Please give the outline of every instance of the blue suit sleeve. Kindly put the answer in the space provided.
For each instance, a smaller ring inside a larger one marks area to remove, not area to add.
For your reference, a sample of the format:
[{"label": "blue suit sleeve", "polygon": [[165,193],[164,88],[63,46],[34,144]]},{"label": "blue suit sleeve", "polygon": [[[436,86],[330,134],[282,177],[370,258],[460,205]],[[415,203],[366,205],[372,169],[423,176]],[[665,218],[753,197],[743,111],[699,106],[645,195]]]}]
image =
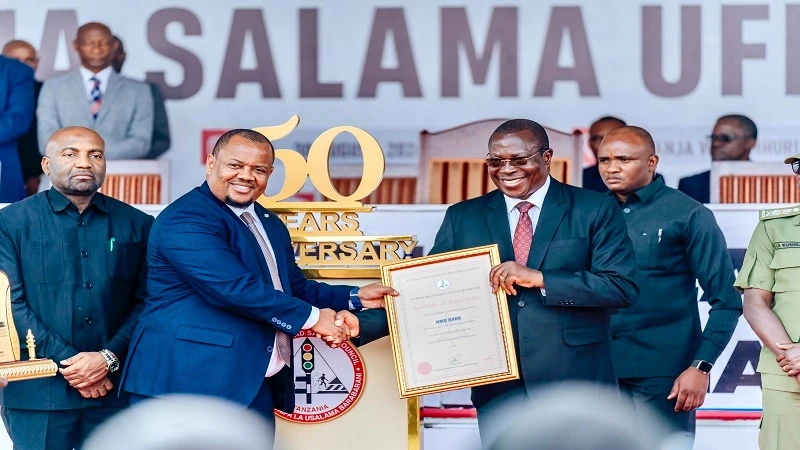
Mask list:
[{"label": "blue suit sleeve", "polygon": [[[156,222],[151,238],[154,253],[161,257],[209,304],[253,320],[262,321],[284,332],[290,330],[295,333],[299,332],[311,313],[311,305],[283,292],[276,290],[261,277],[254,276],[242,263],[230,247],[222,233],[220,224],[212,222],[198,210],[174,211]],[[289,328],[277,328],[272,319],[277,319],[293,327]],[[198,249],[198,243],[202,243],[202,248]]]},{"label": "blue suit sleeve", "polygon": [[33,119],[34,109],[34,78],[32,69],[13,60],[14,65],[7,70],[8,78],[8,98],[6,109],[0,111],[0,142],[8,142],[13,141],[26,132],[30,127]]}]

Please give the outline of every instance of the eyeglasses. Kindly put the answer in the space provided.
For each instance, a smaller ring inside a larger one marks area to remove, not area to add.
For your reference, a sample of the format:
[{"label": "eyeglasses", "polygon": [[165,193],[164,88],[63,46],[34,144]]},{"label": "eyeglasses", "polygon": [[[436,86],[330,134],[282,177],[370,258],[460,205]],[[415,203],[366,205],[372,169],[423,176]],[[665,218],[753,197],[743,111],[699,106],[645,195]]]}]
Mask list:
[{"label": "eyeglasses", "polygon": [[794,173],[800,175],[800,160],[794,160],[791,164],[792,170]]},{"label": "eyeglasses", "polygon": [[507,159],[495,158],[487,157],[485,161],[489,168],[499,168],[504,167],[506,163],[513,167],[523,167],[527,165],[530,159],[536,156],[536,154],[548,150],[548,148],[543,148],[538,150],[529,156],[520,157],[516,157]]},{"label": "eyeglasses", "polygon": [[719,142],[727,144],[740,139],[747,139],[753,136],[738,136],[727,134],[720,134],[718,135],[712,134],[708,136],[707,135],[707,139],[713,143],[719,141]]}]

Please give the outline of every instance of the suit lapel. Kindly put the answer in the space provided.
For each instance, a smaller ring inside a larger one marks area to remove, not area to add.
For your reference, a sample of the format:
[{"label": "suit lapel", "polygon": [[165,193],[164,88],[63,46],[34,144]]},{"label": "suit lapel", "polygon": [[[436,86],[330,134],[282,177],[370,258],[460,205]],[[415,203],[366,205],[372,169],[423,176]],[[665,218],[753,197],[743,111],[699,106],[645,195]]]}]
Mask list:
[{"label": "suit lapel", "polygon": [[[90,104],[80,71],[76,71],[69,81],[70,89],[68,90],[74,93],[73,101],[76,108],[80,108],[87,121],[86,123],[91,123],[94,121],[90,109]],[[67,127],[68,124],[61,124]]]},{"label": "suit lapel", "polygon": [[109,76],[108,85],[102,97],[102,101],[99,113],[98,112],[97,123],[101,122],[108,114],[110,108],[118,94],[122,84],[121,76],[116,73],[113,70]]},{"label": "suit lapel", "polygon": [[499,190],[495,190],[495,194],[487,200],[487,205],[488,213],[485,217],[491,235],[492,241],[498,244],[501,262],[514,260],[514,255],[507,210],[503,195]]},{"label": "suit lapel", "polygon": [[527,262],[527,266],[534,269],[539,270],[542,264],[544,257],[556,230],[562,219],[565,213],[565,201],[563,193],[563,185],[559,182],[551,178],[551,183],[543,204],[533,238]]}]

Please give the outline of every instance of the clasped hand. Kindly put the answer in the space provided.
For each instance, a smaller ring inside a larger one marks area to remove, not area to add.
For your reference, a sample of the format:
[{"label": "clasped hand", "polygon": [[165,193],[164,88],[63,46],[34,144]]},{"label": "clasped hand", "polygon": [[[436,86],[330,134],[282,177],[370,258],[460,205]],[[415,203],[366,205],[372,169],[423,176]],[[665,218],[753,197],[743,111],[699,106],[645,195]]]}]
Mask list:
[{"label": "clasped hand", "polygon": [[108,365],[104,357],[98,352],[80,352],[74,356],[60,362],[61,365],[66,367],[58,369],[60,373],[71,386],[77,389],[84,398],[98,398],[104,396],[113,389],[113,385],[107,377],[108,373]]},{"label": "clasped hand", "polygon": [[[343,342],[353,337],[357,337],[360,332],[358,319],[355,315],[348,311],[341,311],[337,313],[330,309],[321,309],[318,322],[312,328],[318,338],[323,339],[331,348],[336,348]],[[376,282],[359,288],[357,293],[359,300],[364,308],[385,308],[385,296],[397,296],[400,294],[392,288]]]},{"label": "clasped hand", "polygon": [[782,351],[775,357],[784,372],[786,372],[788,376],[794,377],[800,384],[800,346],[793,343],[778,343],[777,346]]}]

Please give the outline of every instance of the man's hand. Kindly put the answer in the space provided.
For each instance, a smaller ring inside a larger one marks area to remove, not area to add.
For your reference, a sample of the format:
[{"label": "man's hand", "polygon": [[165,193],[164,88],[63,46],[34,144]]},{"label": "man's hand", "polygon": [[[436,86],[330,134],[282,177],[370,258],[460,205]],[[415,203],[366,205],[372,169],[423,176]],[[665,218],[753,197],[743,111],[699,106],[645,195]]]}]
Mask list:
[{"label": "man's hand", "polygon": [[336,314],[332,309],[326,308],[324,309],[320,309],[319,319],[315,325],[311,327],[311,330],[315,332],[318,337],[322,337],[330,347],[337,346],[350,337],[350,330],[346,328],[344,322],[340,320],[340,324],[336,326]]},{"label": "man's hand", "polygon": [[357,337],[360,333],[359,321],[357,317],[349,311],[341,311],[335,314],[335,324],[343,327],[349,331],[349,337]]},{"label": "man's hand", "polygon": [[397,296],[400,294],[391,287],[382,285],[378,282],[377,282],[361,287],[358,291],[358,296],[361,303],[364,308],[385,308],[385,296],[388,295],[393,296]]},{"label": "man's hand", "polygon": [[693,410],[703,405],[709,382],[709,375],[702,372],[694,367],[688,367],[675,381],[671,391],[667,398],[669,400],[677,399],[674,411],[676,412]]},{"label": "man's hand", "polygon": [[544,280],[541,272],[521,265],[513,261],[507,261],[492,268],[490,272],[490,281],[493,292],[497,292],[501,287],[507,294],[514,295],[518,294],[514,286],[544,288]]},{"label": "man's hand", "polygon": [[8,383],[8,380],[4,377],[0,377],[0,388],[6,387]]},{"label": "man's hand", "polygon": [[113,385],[108,378],[104,378],[97,382],[87,387],[82,389],[78,389],[80,394],[85,398],[97,398],[105,396],[109,392],[113,389]]},{"label": "man's hand", "polygon": [[800,346],[793,343],[777,343],[776,346],[783,351],[776,356],[776,360],[787,375],[792,377],[800,375]]},{"label": "man's hand", "polygon": [[98,352],[81,352],[76,355],[60,362],[61,366],[67,366],[58,370],[73,388],[84,389],[95,384],[105,378],[108,373],[108,366],[105,358]]}]

